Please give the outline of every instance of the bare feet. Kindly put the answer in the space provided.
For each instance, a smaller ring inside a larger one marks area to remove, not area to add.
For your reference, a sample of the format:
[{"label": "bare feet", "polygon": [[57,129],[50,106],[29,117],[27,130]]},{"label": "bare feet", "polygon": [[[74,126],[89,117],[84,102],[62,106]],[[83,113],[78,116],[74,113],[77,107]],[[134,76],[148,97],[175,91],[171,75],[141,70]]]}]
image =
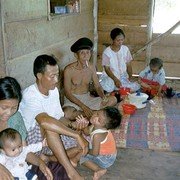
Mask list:
[{"label": "bare feet", "polygon": [[101,176],[102,177],[107,171],[107,169],[102,169],[100,170],[95,172],[93,178],[93,180],[99,180]]},{"label": "bare feet", "polygon": [[70,179],[71,180],[82,180],[86,179],[77,173],[73,174],[70,175],[69,173],[68,176]]}]

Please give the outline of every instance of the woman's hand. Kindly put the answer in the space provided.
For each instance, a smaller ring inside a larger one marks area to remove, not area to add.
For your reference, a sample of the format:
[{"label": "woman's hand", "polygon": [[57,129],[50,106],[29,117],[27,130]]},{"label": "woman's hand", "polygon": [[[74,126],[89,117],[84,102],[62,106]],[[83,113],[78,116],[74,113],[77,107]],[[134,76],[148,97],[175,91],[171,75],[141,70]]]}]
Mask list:
[{"label": "woman's hand", "polygon": [[48,168],[43,160],[40,160],[39,168],[47,179],[48,180],[53,180],[53,176],[49,168]]},{"label": "woman's hand", "polygon": [[121,87],[121,82],[117,79],[115,79],[114,82],[116,87],[119,88]]},{"label": "woman's hand", "polygon": [[14,178],[7,168],[6,168],[2,165],[0,163],[0,174],[1,178],[0,179],[3,178],[3,180],[14,180]]}]

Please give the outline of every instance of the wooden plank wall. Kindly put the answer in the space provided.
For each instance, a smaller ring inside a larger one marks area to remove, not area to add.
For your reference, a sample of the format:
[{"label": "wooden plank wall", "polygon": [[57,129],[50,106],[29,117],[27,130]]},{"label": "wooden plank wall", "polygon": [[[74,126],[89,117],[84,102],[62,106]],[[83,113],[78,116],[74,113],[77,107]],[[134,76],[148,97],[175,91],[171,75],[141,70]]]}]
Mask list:
[{"label": "wooden plank wall", "polygon": [[[180,34],[172,34],[162,39],[157,43],[152,46],[152,57],[158,57],[162,59],[164,63],[164,67],[166,74],[166,76],[173,77],[178,77],[180,78],[180,41]],[[153,38],[158,36],[160,34],[153,34]]]},{"label": "wooden plank wall", "polygon": [[[99,0],[98,9],[99,9],[98,14],[98,36],[99,40],[98,45],[98,70],[100,71],[102,70],[101,63],[101,59],[102,53],[105,47],[105,44],[110,44],[111,42],[110,36],[110,32],[113,28],[118,27],[122,29],[125,33],[126,37],[124,44],[128,46],[133,54],[133,52],[135,52],[143,46],[147,42],[148,38],[148,28],[150,17],[149,13],[150,5],[150,0]],[[140,69],[145,66],[146,52],[144,52],[136,57],[135,57],[133,65],[133,71],[134,73],[138,73]]]},{"label": "wooden plank wall", "polygon": [[[151,13],[151,7],[152,1],[150,0],[99,0],[98,9],[98,52],[97,69],[102,72],[101,59],[102,53],[107,44],[111,44],[110,34],[109,36],[111,30],[116,27],[119,27],[123,29],[126,35],[126,38],[124,44],[130,48],[132,54],[138,50],[145,45],[148,41],[148,31],[149,33],[148,27],[150,27]],[[152,46],[151,53],[151,57],[149,58],[157,57],[161,58],[164,62],[164,67],[166,72],[166,76],[171,77],[180,77],[180,35],[176,34],[170,34]],[[133,73],[138,74],[146,65],[146,50],[134,58],[133,65]],[[153,34],[152,39],[159,35],[160,34]]]}]

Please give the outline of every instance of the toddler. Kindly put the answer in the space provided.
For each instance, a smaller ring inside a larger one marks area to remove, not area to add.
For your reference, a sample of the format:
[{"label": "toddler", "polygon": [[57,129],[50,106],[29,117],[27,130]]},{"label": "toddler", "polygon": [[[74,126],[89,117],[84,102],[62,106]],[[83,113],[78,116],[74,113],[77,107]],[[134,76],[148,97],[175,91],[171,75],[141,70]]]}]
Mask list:
[{"label": "toddler", "polygon": [[161,59],[157,58],[152,58],[154,59],[151,59],[149,64],[144,70],[140,72],[138,81],[141,86],[142,91],[150,95],[156,96],[155,95],[161,96],[161,92],[166,90],[167,88],[167,86],[165,84],[165,72],[163,68],[163,61]]},{"label": "toddler", "polygon": [[[80,158],[80,164],[82,164],[94,171],[94,173],[93,180],[97,180],[106,173],[108,167],[110,167],[115,161],[117,153],[116,145],[115,140],[112,134],[110,129],[114,129],[120,125],[121,121],[121,115],[117,108],[113,107],[107,107],[105,108],[94,112],[90,120],[91,126],[88,127],[88,133],[90,134],[91,140],[90,145],[90,149],[88,154]],[[77,117],[80,119],[84,118],[81,116],[82,117]]]}]

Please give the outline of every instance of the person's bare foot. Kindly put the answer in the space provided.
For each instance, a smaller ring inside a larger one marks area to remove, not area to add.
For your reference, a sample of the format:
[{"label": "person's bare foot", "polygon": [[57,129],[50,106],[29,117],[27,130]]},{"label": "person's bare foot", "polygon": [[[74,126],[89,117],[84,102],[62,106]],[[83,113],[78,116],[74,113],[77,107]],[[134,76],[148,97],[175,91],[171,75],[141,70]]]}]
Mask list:
[{"label": "person's bare foot", "polygon": [[68,174],[69,179],[72,180],[84,180],[86,179],[77,173],[73,174]]},{"label": "person's bare foot", "polygon": [[99,180],[101,176],[102,177],[107,171],[107,169],[102,169],[100,170],[95,172],[93,178],[93,180]]}]

